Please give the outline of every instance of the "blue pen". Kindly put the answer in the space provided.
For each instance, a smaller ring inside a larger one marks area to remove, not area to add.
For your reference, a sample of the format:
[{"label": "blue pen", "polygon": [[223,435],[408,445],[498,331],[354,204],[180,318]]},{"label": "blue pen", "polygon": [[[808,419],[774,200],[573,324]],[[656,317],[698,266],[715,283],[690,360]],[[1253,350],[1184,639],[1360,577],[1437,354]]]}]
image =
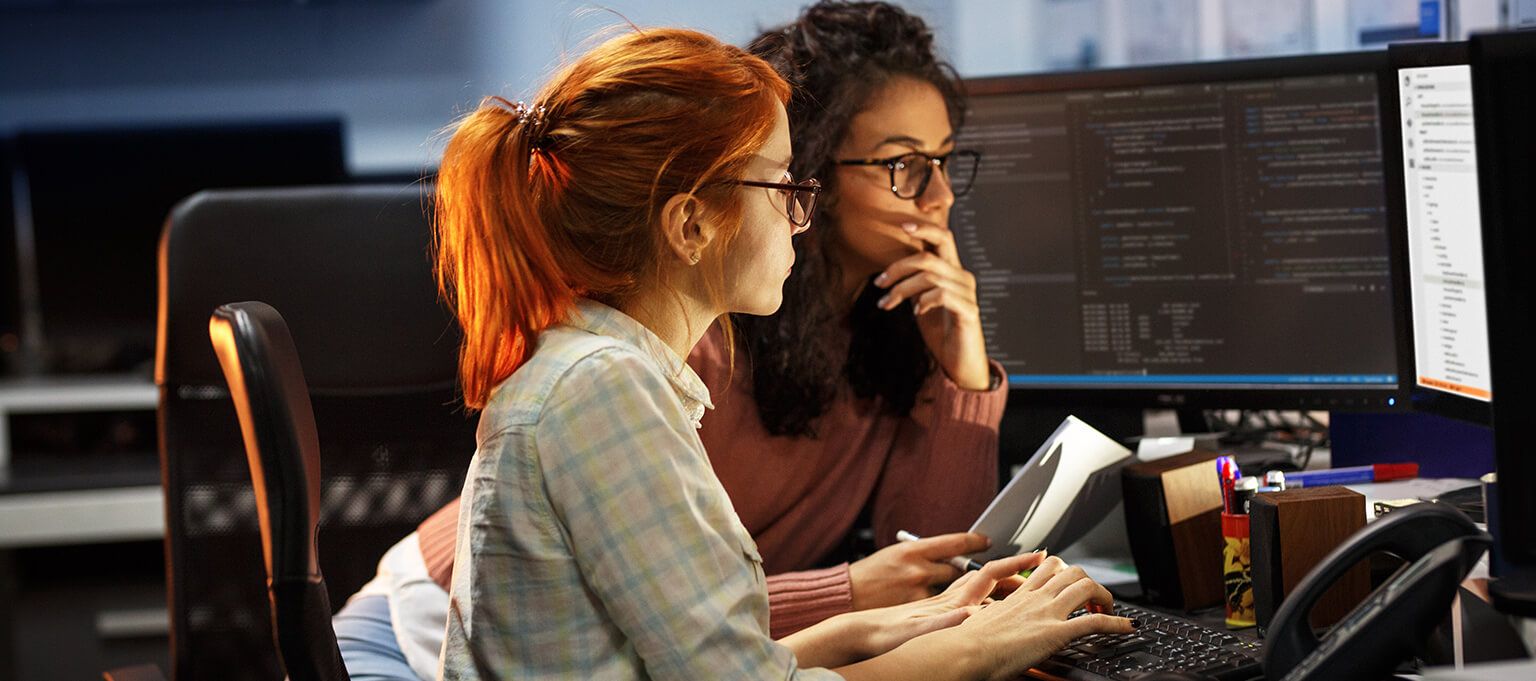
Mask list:
[{"label": "blue pen", "polygon": [[1404,479],[1418,477],[1418,463],[1396,463],[1394,464],[1378,464],[1289,473],[1284,478],[1286,487],[1316,487],[1320,486],[1358,484]]}]

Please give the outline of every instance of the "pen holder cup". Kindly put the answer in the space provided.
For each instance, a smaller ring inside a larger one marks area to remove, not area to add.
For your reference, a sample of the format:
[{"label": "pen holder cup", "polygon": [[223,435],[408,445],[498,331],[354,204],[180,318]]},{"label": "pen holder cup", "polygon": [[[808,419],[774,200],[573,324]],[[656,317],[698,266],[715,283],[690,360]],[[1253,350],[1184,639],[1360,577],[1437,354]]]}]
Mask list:
[{"label": "pen holder cup", "polygon": [[1249,515],[1223,512],[1221,516],[1223,544],[1223,573],[1225,602],[1226,626],[1234,629],[1255,626],[1256,618],[1253,587],[1250,569]]}]

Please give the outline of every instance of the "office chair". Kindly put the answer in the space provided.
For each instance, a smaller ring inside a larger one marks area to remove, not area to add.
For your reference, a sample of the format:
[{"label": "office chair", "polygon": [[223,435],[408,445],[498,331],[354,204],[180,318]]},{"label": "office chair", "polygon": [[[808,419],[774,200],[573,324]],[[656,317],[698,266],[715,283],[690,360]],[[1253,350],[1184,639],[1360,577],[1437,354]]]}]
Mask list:
[{"label": "office chair", "polygon": [[232,401],[209,338],[209,314],[229,301],[262,300],[282,310],[308,368],[309,401],[326,449],[320,478],[318,554],[329,603],[339,606],[374,574],[379,556],[460,491],[474,445],[474,423],[459,406],[455,377],[459,333],[450,313],[438,302],[430,262],[430,236],[423,199],[431,191],[420,186],[327,187],[202,192],[175,207],[161,238],[156,380],[161,395],[158,413],[166,522],[166,557],[173,679],[276,680],[284,674],[272,643],[273,627],[258,521],[260,511]]},{"label": "office chair", "polygon": [[289,678],[295,681],[344,681],[349,679],[330,622],[332,612],[316,553],[321,492],[320,453],[314,417],[303,370],[286,323],[276,310],[262,302],[246,302],[220,306],[209,320],[209,335],[230,389],[238,417],[256,497],[276,645]]}]

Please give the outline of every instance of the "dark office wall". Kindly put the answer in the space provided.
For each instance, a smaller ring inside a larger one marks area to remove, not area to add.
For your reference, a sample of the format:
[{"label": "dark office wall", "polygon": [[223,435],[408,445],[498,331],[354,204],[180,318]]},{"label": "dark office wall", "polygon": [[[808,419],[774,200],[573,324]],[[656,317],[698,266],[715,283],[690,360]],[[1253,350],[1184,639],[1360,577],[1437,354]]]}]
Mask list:
[{"label": "dark office wall", "polygon": [[30,9],[0,6],[0,133],[24,127],[339,114],[348,121],[350,161],[355,170],[389,170],[421,165],[427,157],[427,138],[483,87],[486,45],[517,13],[499,10],[493,0],[333,0],[313,3],[79,3]]},{"label": "dark office wall", "polygon": [[[27,126],[85,125],[325,114],[341,115],[347,123],[349,164],[354,171],[371,174],[406,171],[434,164],[442,142],[433,135],[487,93],[525,98],[566,55],[583,51],[594,31],[630,20],[640,25],[683,25],[703,29],[731,42],[744,43],[762,27],[789,20],[807,0],[669,0],[332,0],[288,1],[0,0],[0,135]],[[928,17],[942,31],[949,22],[951,0],[912,0],[904,4]]]}]

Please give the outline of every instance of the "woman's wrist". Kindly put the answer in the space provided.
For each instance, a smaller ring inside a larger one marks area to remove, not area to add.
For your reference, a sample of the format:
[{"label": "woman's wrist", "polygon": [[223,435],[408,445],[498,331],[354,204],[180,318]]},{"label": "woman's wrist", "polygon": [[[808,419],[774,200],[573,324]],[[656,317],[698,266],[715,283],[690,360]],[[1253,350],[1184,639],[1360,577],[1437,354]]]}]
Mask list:
[{"label": "woman's wrist", "polygon": [[961,389],[976,392],[985,392],[996,388],[998,384],[990,362],[984,353],[979,360],[964,362],[964,369],[951,370],[947,367],[941,367],[951,382]]},{"label": "woman's wrist", "polygon": [[991,659],[992,651],[988,650],[985,640],[974,631],[969,631],[962,627],[952,627],[924,635],[913,639],[899,649],[910,648],[902,653],[916,653],[919,658],[932,657],[945,660],[946,671],[955,672],[950,678],[971,679],[991,678],[995,675],[997,664]]},{"label": "woman's wrist", "polygon": [[836,615],[781,639],[780,642],[795,652],[800,667],[835,667],[850,664],[871,657],[872,641],[876,630],[868,619],[854,612]]},{"label": "woman's wrist", "polygon": [[839,616],[842,636],[847,645],[848,662],[867,659],[886,651],[878,648],[875,638],[879,632],[879,624],[867,615],[868,611],[855,611]]}]

